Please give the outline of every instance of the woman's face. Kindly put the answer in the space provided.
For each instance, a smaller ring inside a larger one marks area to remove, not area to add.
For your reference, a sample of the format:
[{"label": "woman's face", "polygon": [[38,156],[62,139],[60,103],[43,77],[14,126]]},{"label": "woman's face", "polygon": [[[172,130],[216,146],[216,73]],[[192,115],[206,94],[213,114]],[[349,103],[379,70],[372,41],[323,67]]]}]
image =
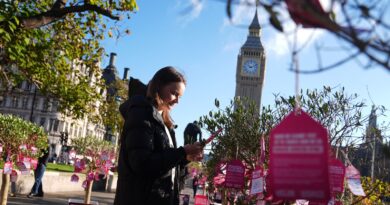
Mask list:
[{"label": "woman's face", "polygon": [[159,94],[161,99],[162,99],[163,103],[159,108],[158,110],[162,110],[169,111],[173,108],[174,105],[178,103],[179,99],[183,94],[185,89],[185,84],[182,82],[173,82],[175,83],[171,83],[163,87]]}]

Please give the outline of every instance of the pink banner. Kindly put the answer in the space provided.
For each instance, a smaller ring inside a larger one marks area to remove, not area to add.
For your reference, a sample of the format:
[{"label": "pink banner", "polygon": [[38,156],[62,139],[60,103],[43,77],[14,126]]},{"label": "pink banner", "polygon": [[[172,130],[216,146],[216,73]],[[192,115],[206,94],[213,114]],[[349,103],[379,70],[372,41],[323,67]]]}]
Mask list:
[{"label": "pink banner", "polygon": [[237,160],[233,160],[227,164],[226,173],[225,183],[225,187],[242,189],[244,186],[244,180],[245,168],[241,161]]},{"label": "pink banner", "polygon": [[219,129],[214,133],[207,139],[205,140],[204,145],[205,145],[211,142],[223,129],[224,128],[221,128]]},{"label": "pink banner", "polygon": [[309,200],[326,201],[330,199],[329,170],[328,164],[329,148],[327,131],[322,125],[317,122],[306,113],[302,111],[299,114],[293,111],[286,116],[270,133],[270,183],[272,194],[275,200],[281,199],[286,200],[304,199]]},{"label": "pink banner", "polygon": [[264,137],[266,136],[262,136],[260,140],[260,166],[263,166],[265,159],[265,142]]}]

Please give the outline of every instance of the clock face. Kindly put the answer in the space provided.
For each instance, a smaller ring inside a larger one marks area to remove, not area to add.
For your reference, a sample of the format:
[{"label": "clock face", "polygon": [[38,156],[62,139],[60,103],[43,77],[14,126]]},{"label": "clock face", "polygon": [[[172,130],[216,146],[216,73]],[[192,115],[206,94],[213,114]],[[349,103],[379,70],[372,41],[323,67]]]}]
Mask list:
[{"label": "clock face", "polygon": [[258,63],[254,60],[246,60],[243,66],[243,70],[245,74],[254,75],[258,74],[257,73],[258,67]]}]

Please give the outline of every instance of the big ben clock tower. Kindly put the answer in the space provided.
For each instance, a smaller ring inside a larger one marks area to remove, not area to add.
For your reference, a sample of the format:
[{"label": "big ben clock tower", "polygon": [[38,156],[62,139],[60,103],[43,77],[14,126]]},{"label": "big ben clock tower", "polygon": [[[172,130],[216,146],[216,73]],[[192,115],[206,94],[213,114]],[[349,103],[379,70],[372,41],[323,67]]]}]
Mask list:
[{"label": "big ben clock tower", "polygon": [[264,49],[260,40],[261,28],[259,23],[256,8],[256,12],[252,22],[249,28],[249,34],[246,41],[240,50],[237,61],[236,76],[236,86],[235,97],[239,97],[241,98],[245,97],[254,102],[258,109],[260,111],[262,91],[264,81],[265,73],[265,60],[266,58]]}]

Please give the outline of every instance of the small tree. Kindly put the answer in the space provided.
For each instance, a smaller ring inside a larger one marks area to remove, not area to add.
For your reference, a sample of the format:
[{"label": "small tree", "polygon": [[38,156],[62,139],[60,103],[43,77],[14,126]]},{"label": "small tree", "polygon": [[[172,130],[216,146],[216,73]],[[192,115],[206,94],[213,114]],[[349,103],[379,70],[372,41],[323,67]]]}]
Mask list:
[{"label": "small tree", "polygon": [[9,168],[14,168],[16,163],[25,165],[25,163],[33,164],[33,168],[36,164],[36,158],[42,154],[41,151],[43,149],[47,149],[48,145],[47,140],[47,136],[43,129],[32,123],[18,117],[10,115],[4,115],[0,114],[0,161],[3,160],[8,167],[8,171],[4,169],[2,175],[2,184],[0,193],[1,201],[1,205],[6,205],[7,201],[8,191],[10,179],[10,175]]},{"label": "small tree", "polygon": [[[359,100],[357,94],[351,95],[346,94],[343,87],[338,91],[324,85],[323,90],[308,90],[305,92],[301,91],[300,97],[291,96],[286,98],[275,94],[275,104],[263,107],[260,114],[251,106],[236,100],[224,109],[220,109],[217,100],[215,104],[218,110],[201,117],[200,121],[205,128],[211,132],[215,131],[217,127],[224,127],[222,136],[215,139],[211,146],[210,159],[207,164],[207,171],[212,174],[208,177],[211,182],[215,174],[214,166],[222,160],[225,161],[235,158],[242,160],[248,169],[253,169],[259,158],[260,142],[260,137],[265,136],[266,145],[269,140],[268,136],[272,128],[276,126],[287,114],[294,110],[298,100],[303,110],[308,113],[325,127],[328,131],[330,144],[334,147],[346,146],[353,147],[360,141],[362,136],[353,136],[364,131],[364,126],[368,121],[368,117],[362,115],[362,109],[365,107],[364,102]],[[266,158],[263,165],[266,169],[268,165],[268,147],[266,147]]]},{"label": "small tree", "polygon": [[[101,140],[92,136],[88,136],[84,138],[78,138],[72,139],[72,145],[75,151],[79,157],[75,157],[75,172],[83,173],[86,174],[86,179],[83,183],[83,187],[85,188],[85,192],[84,203],[89,204],[91,200],[91,194],[93,182],[100,180],[99,175],[107,175],[109,170],[112,166],[112,162],[115,157],[114,146],[110,142]],[[71,180],[78,180],[78,175],[73,175]]]}]

